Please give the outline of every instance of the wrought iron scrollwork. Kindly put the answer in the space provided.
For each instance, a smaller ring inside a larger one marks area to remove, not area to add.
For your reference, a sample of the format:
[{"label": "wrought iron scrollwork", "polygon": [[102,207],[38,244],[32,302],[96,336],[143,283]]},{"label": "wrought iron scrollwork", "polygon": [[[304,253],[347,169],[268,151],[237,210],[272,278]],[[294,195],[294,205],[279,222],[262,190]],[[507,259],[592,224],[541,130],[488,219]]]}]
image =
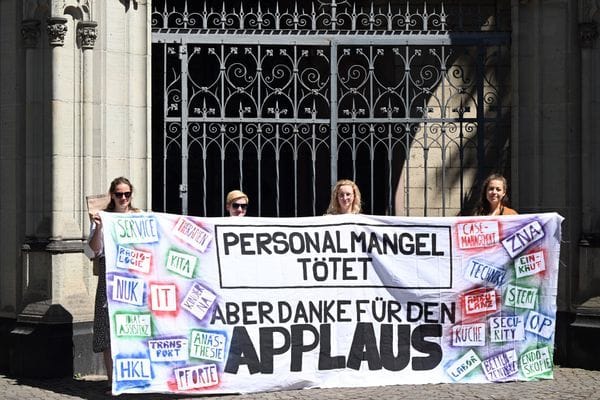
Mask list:
[{"label": "wrought iron scrollwork", "polygon": [[253,31],[305,31],[354,32],[358,31],[375,32],[395,32],[399,31],[421,33],[443,32],[461,30],[508,30],[510,25],[510,6],[499,7],[492,1],[459,2],[446,5],[442,3],[410,1],[402,3],[392,2],[377,4],[370,2],[363,5],[360,1],[354,2],[339,0],[289,1],[282,0],[274,2],[259,1],[253,6],[244,6],[243,2],[237,7],[227,7],[227,2],[221,2],[219,6],[209,5],[208,1],[186,1],[181,9],[167,7],[168,1],[164,1],[162,7],[156,6],[152,14],[152,27],[158,29],[179,28],[205,30],[233,30],[249,33]]},{"label": "wrought iron scrollwork", "polygon": [[[192,213],[214,215],[224,210],[207,194],[223,192],[232,186],[252,188],[256,215],[317,215],[324,209],[323,188],[329,189],[331,178],[341,176],[359,180],[369,212],[442,215],[451,207],[457,211],[465,195],[464,177],[474,176],[475,164],[501,157],[507,143],[503,125],[508,120],[509,35],[496,35],[497,42],[481,41],[487,31],[502,30],[506,1],[484,0],[469,8],[456,1],[449,5],[411,2],[380,5],[331,0],[299,2],[281,0],[266,8],[260,0],[252,6],[229,7],[227,1],[215,8],[207,2],[185,2],[181,9],[156,6],[151,23],[163,50],[164,122],[164,176],[168,176],[167,165],[179,158],[191,163],[179,178],[191,188],[185,195],[194,198]],[[449,178],[458,181],[458,191],[448,183]],[[453,41],[458,30],[463,41]]]}]

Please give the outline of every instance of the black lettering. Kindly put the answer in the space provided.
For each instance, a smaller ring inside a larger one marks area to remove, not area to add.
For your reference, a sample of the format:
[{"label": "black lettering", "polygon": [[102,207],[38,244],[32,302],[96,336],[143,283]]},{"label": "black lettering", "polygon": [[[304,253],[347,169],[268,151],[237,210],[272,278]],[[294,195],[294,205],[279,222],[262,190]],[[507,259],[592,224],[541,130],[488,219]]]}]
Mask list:
[{"label": "black lettering", "polygon": [[384,233],[383,236],[383,254],[388,254],[388,249],[391,249],[392,254],[397,254],[398,252],[398,244],[396,235],[393,235],[393,240],[388,234]]},{"label": "black lettering", "polygon": [[411,331],[410,333],[411,326],[408,324],[396,324],[398,333],[397,340],[396,352],[394,352],[394,325],[390,324],[381,324],[380,341],[380,355],[383,367],[387,370],[394,371],[399,371],[405,369],[410,360],[411,345],[410,341]]},{"label": "black lettering", "polygon": [[267,302],[259,302],[258,307],[259,305],[259,320],[261,324],[265,323],[265,321],[267,321],[273,324],[275,322],[271,316],[270,314],[271,314],[273,310],[273,306],[271,303]]},{"label": "black lettering", "polygon": [[[316,328],[309,324],[291,325],[291,360],[290,371],[302,371],[302,356],[304,352],[308,352],[316,348],[319,343],[319,334]],[[308,344],[304,344],[304,332],[309,332],[313,334],[314,340]]]},{"label": "black lettering", "polygon": [[329,231],[325,231],[325,235],[324,238],[322,251],[325,252],[336,252],[336,247],[332,237]]},{"label": "black lettering", "polygon": [[211,321],[210,324],[214,324],[217,321],[222,322],[220,323],[226,324],[226,322],[220,309],[219,305],[217,304],[213,311],[213,313],[211,317]]},{"label": "black lettering", "polygon": [[345,368],[346,360],[344,356],[339,356],[331,357],[331,324],[320,324],[320,346],[319,353],[318,370],[325,370],[338,369]]},{"label": "black lettering", "polygon": [[401,253],[405,255],[412,255],[414,252],[414,245],[412,236],[408,233],[403,233],[399,235],[399,244],[400,244],[399,248]]},{"label": "black lettering", "polygon": [[305,240],[306,252],[308,253],[313,252],[320,253],[319,241],[319,237],[318,233],[315,233],[314,237],[311,237],[311,236],[307,231],[304,236]]},{"label": "black lettering", "polygon": [[239,240],[238,236],[234,233],[231,232],[227,232],[223,234],[224,245],[225,255],[229,255],[230,253],[229,248],[234,246],[238,244]]},{"label": "black lettering", "polygon": [[415,302],[407,302],[406,307],[406,318],[407,322],[416,322],[420,320],[423,314],[422,304]]},{"label": "black lettering", "polygon": [[286,234],[283,232],[278,231],[273,233],[273,237],[272,239],[273,241],[276,245],[273,251],[277,254],[284,254],[288,252],[289,251],[289,247],[287,242],[286,241]]},{"label": "black lettering", "polygon": [[228,302],[226,304],[226,317],[227,323],[232,325],[234,324],[238,324],[240,321],[239,311],[239,307],[236,303]]},{"label": "black lettering", "polygon": [[289,321],[292,317],[292,308],[291,306],[288,302],[280,301],[279,300],[278,305],[279,323],[285,323]]},{"label": "black lettering", "polygon": [[425,302],[424,305],[424,322],[429,323],[435,323],[439,322],[439,315],[435,319],[436,314],[434,310],[435,308],[435,310],[439,309],[439,303],[435,303]]},{"label": "black lettering", "polygon": [[382,364],[378,349],[377,348],[376,340],[372,323],[358,323],[355,330],[349,356],[348,358],[347,367],[352,369],[359,370],[362,362],[366,360],[370,370],[378,370],[382,368]]},{"label": "black lettering", "polygon": [[[305,248],[303,236],[301,233],[297,232],[291,232],[288,239],[291,252],[294,254],[301,254],[305,253]],[[295,244],[294,239],[297,239]]]},{"label": "black lettering", "polygon": [[359,251],[365,253],[366,251],[366,236],[365,232],[360,232],[358,233],[354,231],[351,231],[351,251],[354,252],[356,251],[356,245],[360,245],[361,246]]},{"label": "black lettering", "polygon": [[[260,353],[261,365],[260,372],[264,374],[273,374],[273,361],[275,355],[283,354],[289,350],[290,346],[290,334],[286,328],[280,327],[264,327],[259,329]],[[283,344],[279,347],[274,347],[274,335],[279,332],[284,338]]]},{"label": "black lettering", "polygon": [[351,322],[353,318],[349,317],[344,317],[344,314],[346,314],[346,310],[345,306],[349,306],[352,302],[349,300],[338,300],[337,303],[337,321],[340,322]]},{"label": "black lettering", "polygon": [[516,237],[514,236],[512,236],[506,239],[510,244],[511,242],[511,248],[513,253],[516,253],[518,248],[516,245],[515,241]]},{"label": "black lettering", "polygon": [[271,243],[271,235],[268,233],[257,233],[256,236],[257,254],[263,254],[263,250],[265,254],[272,254],[271,250],[269,249],[268,244]]},{"label": "black lettering", "polygon": [[379,239],[377,236],[376,232],[372,232],[371,231],[369,244],[368,248],[368,252],[372,254],[375,249],[378,254],[382,254],[381,249],[379,246]]},{"label": "black lettering", "polygon": [[444,251],[438,251],[437,248],[437,234],[432,234],[432,255],[437,256],[442,256],[445,254]]},{"label": "black lettering", "polygon": [[256,319],[251,319],[251,318],[254,314],[253,310],[251,309],[257,306],[257,302],[242,302],[242,320],[244,325],[248,325],[257,324],[257,323]]},{"label": "black lettering", "polygon": [[430,251],[423,250],[427,247],[427,243],[425,239],[430,235],[426,233],[416,233],[415,235],[416,249],[416,255],[421,256],[425,256],[430,255]]},{"label": "black lettering", "polygon": [[388,322],[392,322],[392,318],[398,322],[402,322],[402,318],[397,315],[401,310],[401,304],[398,302],[394,300],[388,300],[387,303],[387,308]]},{"label": "black lettering", "polygon": [[337,253],[347,253],[348,251],[348,249],[341,246],[341,233],[340,231],[336,231],[336,235]]},{"label": "black lettering", "polygon": [[298,302],[296,306],[294,317],[294,323],[298,323],[301,318],[304,322],[308,322],[307,317],[307,315],[303,302]]},{"label": "black lettering", "polygon": [[241,326],[237,326],[233,329],[228,359],[224,371],[228,373],[237,374],[240,365],[247,365],[249,370],[250,374],[255,374],[261,371],[260,360],[259,360],[255,349],[245,327]]},{"label": "black lettering", "polygon": [[249,233],[243,233],[239,235],[241,250],[241,254],[244,255],[252,255],[256,254],[256,251],[251,249],[251,240],[253,236],[253,234]]},{"label": "black lettering", "polygon": [[415,328],[411,336],[411,342],[414,349],[422,353],[428,354],[428,356],[420,357],[413,357],[412,362],[412,367],[413,371],[422,371],[434,369],[441,361],[443,356],[443,352],[440,344],[432,341],[427,341],[426,338],[429,337],[442,338],[442,324],[422,324]]},{"label": "black lettering", "polygon": [[446,323],[448,320],[451,324],[455,322],[456,308],[456,303],[452,301],[449,307],[446,303],[441,303],[441,321],[439,322]]}]

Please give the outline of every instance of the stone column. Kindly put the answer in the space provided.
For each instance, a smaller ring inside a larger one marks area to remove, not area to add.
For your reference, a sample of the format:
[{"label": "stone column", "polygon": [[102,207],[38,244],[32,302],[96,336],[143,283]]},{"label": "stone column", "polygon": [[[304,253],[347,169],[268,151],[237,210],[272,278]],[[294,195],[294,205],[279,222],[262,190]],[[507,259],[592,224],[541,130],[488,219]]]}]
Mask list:
[{"label": "stone column", "polygon": [[567,268],[560,268],[557,300],[557,323],[555,345],[556,360],[565,360],[568,349],[566,336],[573,310],[573,298],[577,296],[575,283],[578,278],[579,250],[577,243],[580,235],[581,219],[581,190],[580,91],[579,45],[576,34],[577,28],[578,2],[569,0],[534,1],[513,0],[511,53],[513,58],[511,74],[513,80],[512,101],[512,139],[511,143],[513,194],[517,196],[516,205],[520,213],[557,212],[566,218],[563,224],[560,260]]},{"label": "stone column", "polygon": [[[62,93],[66,88],[61,77],[67,66],[64,60],[66,53],[63,48],[67,31],[67,19],[62,17],[49,17],[47,20],[47,30],[49,43],[51,47],[51,56],[52,74],[51,78],[52,82],[51,92],[50,107],[52,122],[51,130],[52,134],[52,144],[51,165],[52,175],[51,177],[53,186],[52,191],[52,208],[50,240],[52,241],[61,239],[63,227],[60,212],[57,208],[62,204],[62,195],[59,182],[65,178],[64,173],[68,165],[63,164],[61,154],[63,154],[65,148],[62,142],[65,134],[59,134],[63,131],[61,123],[65,112],[63,100],[68,97],[67,93]],[[61,54],[64,50],[65,54]]]},{"label": "stone column", "polygon": [[[39,24],[23,20],[22,28],[27,64],[20,73],[30,78],[22,93],[29,91],[22,129],[15,129],[14,135],[24,143],[27,168],[12,168],[21,174],[14,179],[17,190],[27,191],[27,195],[14,194],[26,215],[15,222],[22,229],[25,239],[19,238],[23,265],[7,266],[12,271],[24,271],[22,283],[8,275],[12,287],[23,288],[14,329],[10,332],[9,370],[15,376],[70,376],[74,374],[102,374],[104,369],[101,356],[92,352],[91,335],[96,277],[92,276],[91,262],[81,253],[89,225],[85,209],[84,195],[105,191],[112,177],[123,175],[131,177],[136,188],[136,206],[146,209],[149,177],[149,137],[147,123],[149,119],[149,2],[135,2],[136,8],[123,1],[100,1],[26,0],[22,5],[39,19]],[[38,36],[43,39],[38,50],[33,47]],[[91,21],[93,10],[98,22]],[[36,33],[37,26],[42,26],[40,33]]]},{"label": "stone column", "polygon": [[93,21],[80,21],[77,27],[78,42],[82,50],[82,79],[83,83],[82,94],[83,109],[82,122],[82,128],[83,188],[83,192],[87,195],[94,193],[93,180],[94,173],[93,166],[94,147],[93,141],[93,56],[92,52],[97,36],[97,23]]},{"label": "stone column", "polygon": [[600,192],[597,183],[596,175],[600,164],[597,153],[600,148],[597,129],[598,100],[600,95],[597,91],[598,83],[597,72],[598,66],[595,62],[595,54],[594,45],[598,37],[598,24],[594,21],[579,23],[579,30],[581,69],[581,171],[581,193],[582,197],[581,212],[581,235],[579,239],[580,253],[579,275],[575,290],[575,302],[579,304],[592,298],[600,296],[600,290],[597,284],[600,280],[600,271],[597,266],[600,259],[600,206],[597,199]]},{"label": "stone column", "polygon": [[[598,163],[593,162],[597,157],[596,151],[598,142],[595,138],[598,132],[594,132],[593,116],[598,110],[593,110],[594,98],[594,81],[598,71],[594,69],[593,57],[594,51],[593,46],[598,36],[598,24],[594,21],[579,23],[579,34],[581,50],[581,108],[582,156],[582,229],[583,235],[581,244],[590,245],[596,240],[600,240],[600,217],[599,213],[600,207],[595,194],[600,193],[594,184]],[[592,237],[596,232],[597,238]],[[600,241],[596,245],[600,247]]]},{"label": "stone column", "polygon": [[68,19],[61,17],[49,17],[47,20],[47,31],[49,43],[52,47],[60,47],[64,46],[65,36],[67,32],[67,28],[66,24]]},{"label": "stone column", "polygon": [[[26,182],[40,182],[32,172],[37,166],[39,176],[39,168],[42,166],[37,163],[43,158],[40,151],[42,147],[41,143],[37,143],[35,138],[41,136],[38,130],[44,130],[39,118],[42,114],[40,92],[39,88],[43,85],[43,81],[40,77],[40,70],[36,66],[39,61],[39,40],[41,32],[40,28],[41,22],[35,19],[22,20],[21,31],[25,53],[25,99],[24,103],[25,111],[24,123],[25,127],[25,157],[26,161],[25,176]],[[17,275],[17,304],[21,304],[25,288],[22,277],[27,274],[27,264],[25,263]],[[26,189],[26,209],[33,209],[32,205],[39,200],[39,196],[33,196],[37,193],[32,193],[29,184]],[[25,224],[27,233],[35,230],[30,226],[32,223],[31,218],[26,218]]]},{"label": "stone column", "polygon": [[40,34],[40,21],[35,19],[29,19],[27,20],[23,20],[22,23],[21,33],[23,38],[23,44],[25,49],[28,50],[37,48],[39,40]]},{"label": "stone column", "polygon": [[44,137],[46,132],[43,119],[44,111],[44,88],[45,82],[44,75],[46,68],[45,49],[39,47],[40,29],[41,21],[36,19],[22,20],[22,33],[25,52],[25,99],[24,103],[25,109],[25,138],[26,144],[25,153],[26,165],[25,172],[27,185],[26,186],[26,218],[25,225],[27,234],[38,231],[39,222],[42,218],[43,202],[43,196],[39,196],[39,188],[43,187],[44,177],[40,172],[44,169],[43,161],[44,157]]},{"label": "stone column", "polygon": [[580,97],[580,135],[581,141],[580,156],[581,174],[579,178],[581,182],[580,235],[578,239],[579,249],[579,261],[573,285],[573,294],[572,298],[575,311],[575,318],[571,324],[568,337],[569,349],[567,362],[562,365],[588,369],[599,369],[600,363],[597,353],[589,350],[595,347],[600,333],[600,289],[598,285],[600,278],[600,208],[598,202],[599,189],[597,175],[600,165],[597,154],[600,149],[600,141],[597,136],[600,125],[600,81],[597,76],[600,65],[600,53],[598,47],[598,20],[600,20],[600,0],[580,0],[578,26],[580,73],[580,89],[578,93]]},{"label": "stone column", "polygon": [[[30,193],[45,198],[51,192],[52,199],[28,204],[28,238],[22,247],[24,272],[28,278],[23,285],[23,297],[24,309],[18,314],[16,327],[12,332],[13,349],[10,359],[10,372],[18,376],[66,376],[72,374],[73,368],[72,352],[73,332],[73,316],[56,297],[55,292],[59,284],[66,253],[80,251],[82,244],[68,246],[60,240],[63,226],[56,211],[56,196],[63,193],[54,186],[64,178],[58,171],[65,171],[65,166],[60,167],[59,157],[62,145],[58,139],[63,130],[60,125],[62,112],[60,102],[61,83],[59,77],[63,70],[61,66],[62,56],[56,49],[63,47],[67,28],[67,18],[49,17],[47,21],[47,34],[51,50],[50,60],[47,60],[46,53],[30,53],[27,57],[27,73],[26,102],[27,162]],[[40,112],[49,105],[52,126],[45,126],[46,119],[39,123],[44,111],[37,115],[35,93],[42,92],[43,83],[33,78],[45,72],[43,60],[51,62],[51,81],[50,102],[39,101]],[[49,131],[51,135],[51,150],[45,144]],[[27,21],[24,27],[28,33],[32,24]],[[27,35],[26,44],[32,44],[31,35]],[[49,221],[49,225],[45,230],[43,221]],[[50,174],[45,173],[50,168]]]}]

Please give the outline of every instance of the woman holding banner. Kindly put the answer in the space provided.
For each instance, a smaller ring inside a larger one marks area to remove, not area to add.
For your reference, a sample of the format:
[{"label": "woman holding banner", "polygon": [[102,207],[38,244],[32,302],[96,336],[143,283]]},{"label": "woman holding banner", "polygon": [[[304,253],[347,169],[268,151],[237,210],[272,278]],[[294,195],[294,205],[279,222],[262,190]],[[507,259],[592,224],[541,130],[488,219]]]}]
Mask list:
[{"label": "woman holding banner", "polygon": [[[98,275],[98,282],[95,299],[95,305],[93,327],[93,351],[97,353],[103,353],[103,357],[107,373],[109,385],[107,394],[111,394],[112,376],[112,359],[110,345],[110,332],[106,286],[105,262],[103,241],[102,236],[102,222],[99,213],[91,215],[91,229],[86,249],[86,254],[97,261],[99,266]],[[140,210],[132,206],[131,198],[133,193],[133,186],[127,178],[123,177],[119,177],[112,180],[109,190],[110,200],[104,211],[109,212],[129,213],[134,212],[140,212]]]},{"label": "woman holding banner", "polygon": [[361,193],[356,183],[351,180],[343,179],[337,181],[337,182],[332,190],[330,202],[326,213],[327,215],[348,214],[357,214],[361,212]]},{"label": "woman holding banner", "polygon": [[502,215],[515,215],[519,213],[508,206],[508,195],[507,197],[508,186],[505,177],[499,174],[491,174],[485,179],[477,206],[473,213],[475,215],[489,216]]}]

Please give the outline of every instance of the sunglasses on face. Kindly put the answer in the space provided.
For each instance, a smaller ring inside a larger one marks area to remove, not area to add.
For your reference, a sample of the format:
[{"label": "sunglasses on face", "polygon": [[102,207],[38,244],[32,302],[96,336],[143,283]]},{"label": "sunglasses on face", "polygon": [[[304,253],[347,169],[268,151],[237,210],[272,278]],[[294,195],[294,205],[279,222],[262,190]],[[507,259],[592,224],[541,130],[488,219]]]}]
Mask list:
[{"label": "sunglasses on face", "polygon": [[131,192],[114,192],[113,195],[118,198],[120,198],[124,197],[128,199],[130,198],[131,194]]},{"label": "sunglasses on face", "polygon": [[231,207],[235,208],[236,209],[240,208],[238,209],[246,210],[248,205],[249,204],[241,203],[231,203]]}]

